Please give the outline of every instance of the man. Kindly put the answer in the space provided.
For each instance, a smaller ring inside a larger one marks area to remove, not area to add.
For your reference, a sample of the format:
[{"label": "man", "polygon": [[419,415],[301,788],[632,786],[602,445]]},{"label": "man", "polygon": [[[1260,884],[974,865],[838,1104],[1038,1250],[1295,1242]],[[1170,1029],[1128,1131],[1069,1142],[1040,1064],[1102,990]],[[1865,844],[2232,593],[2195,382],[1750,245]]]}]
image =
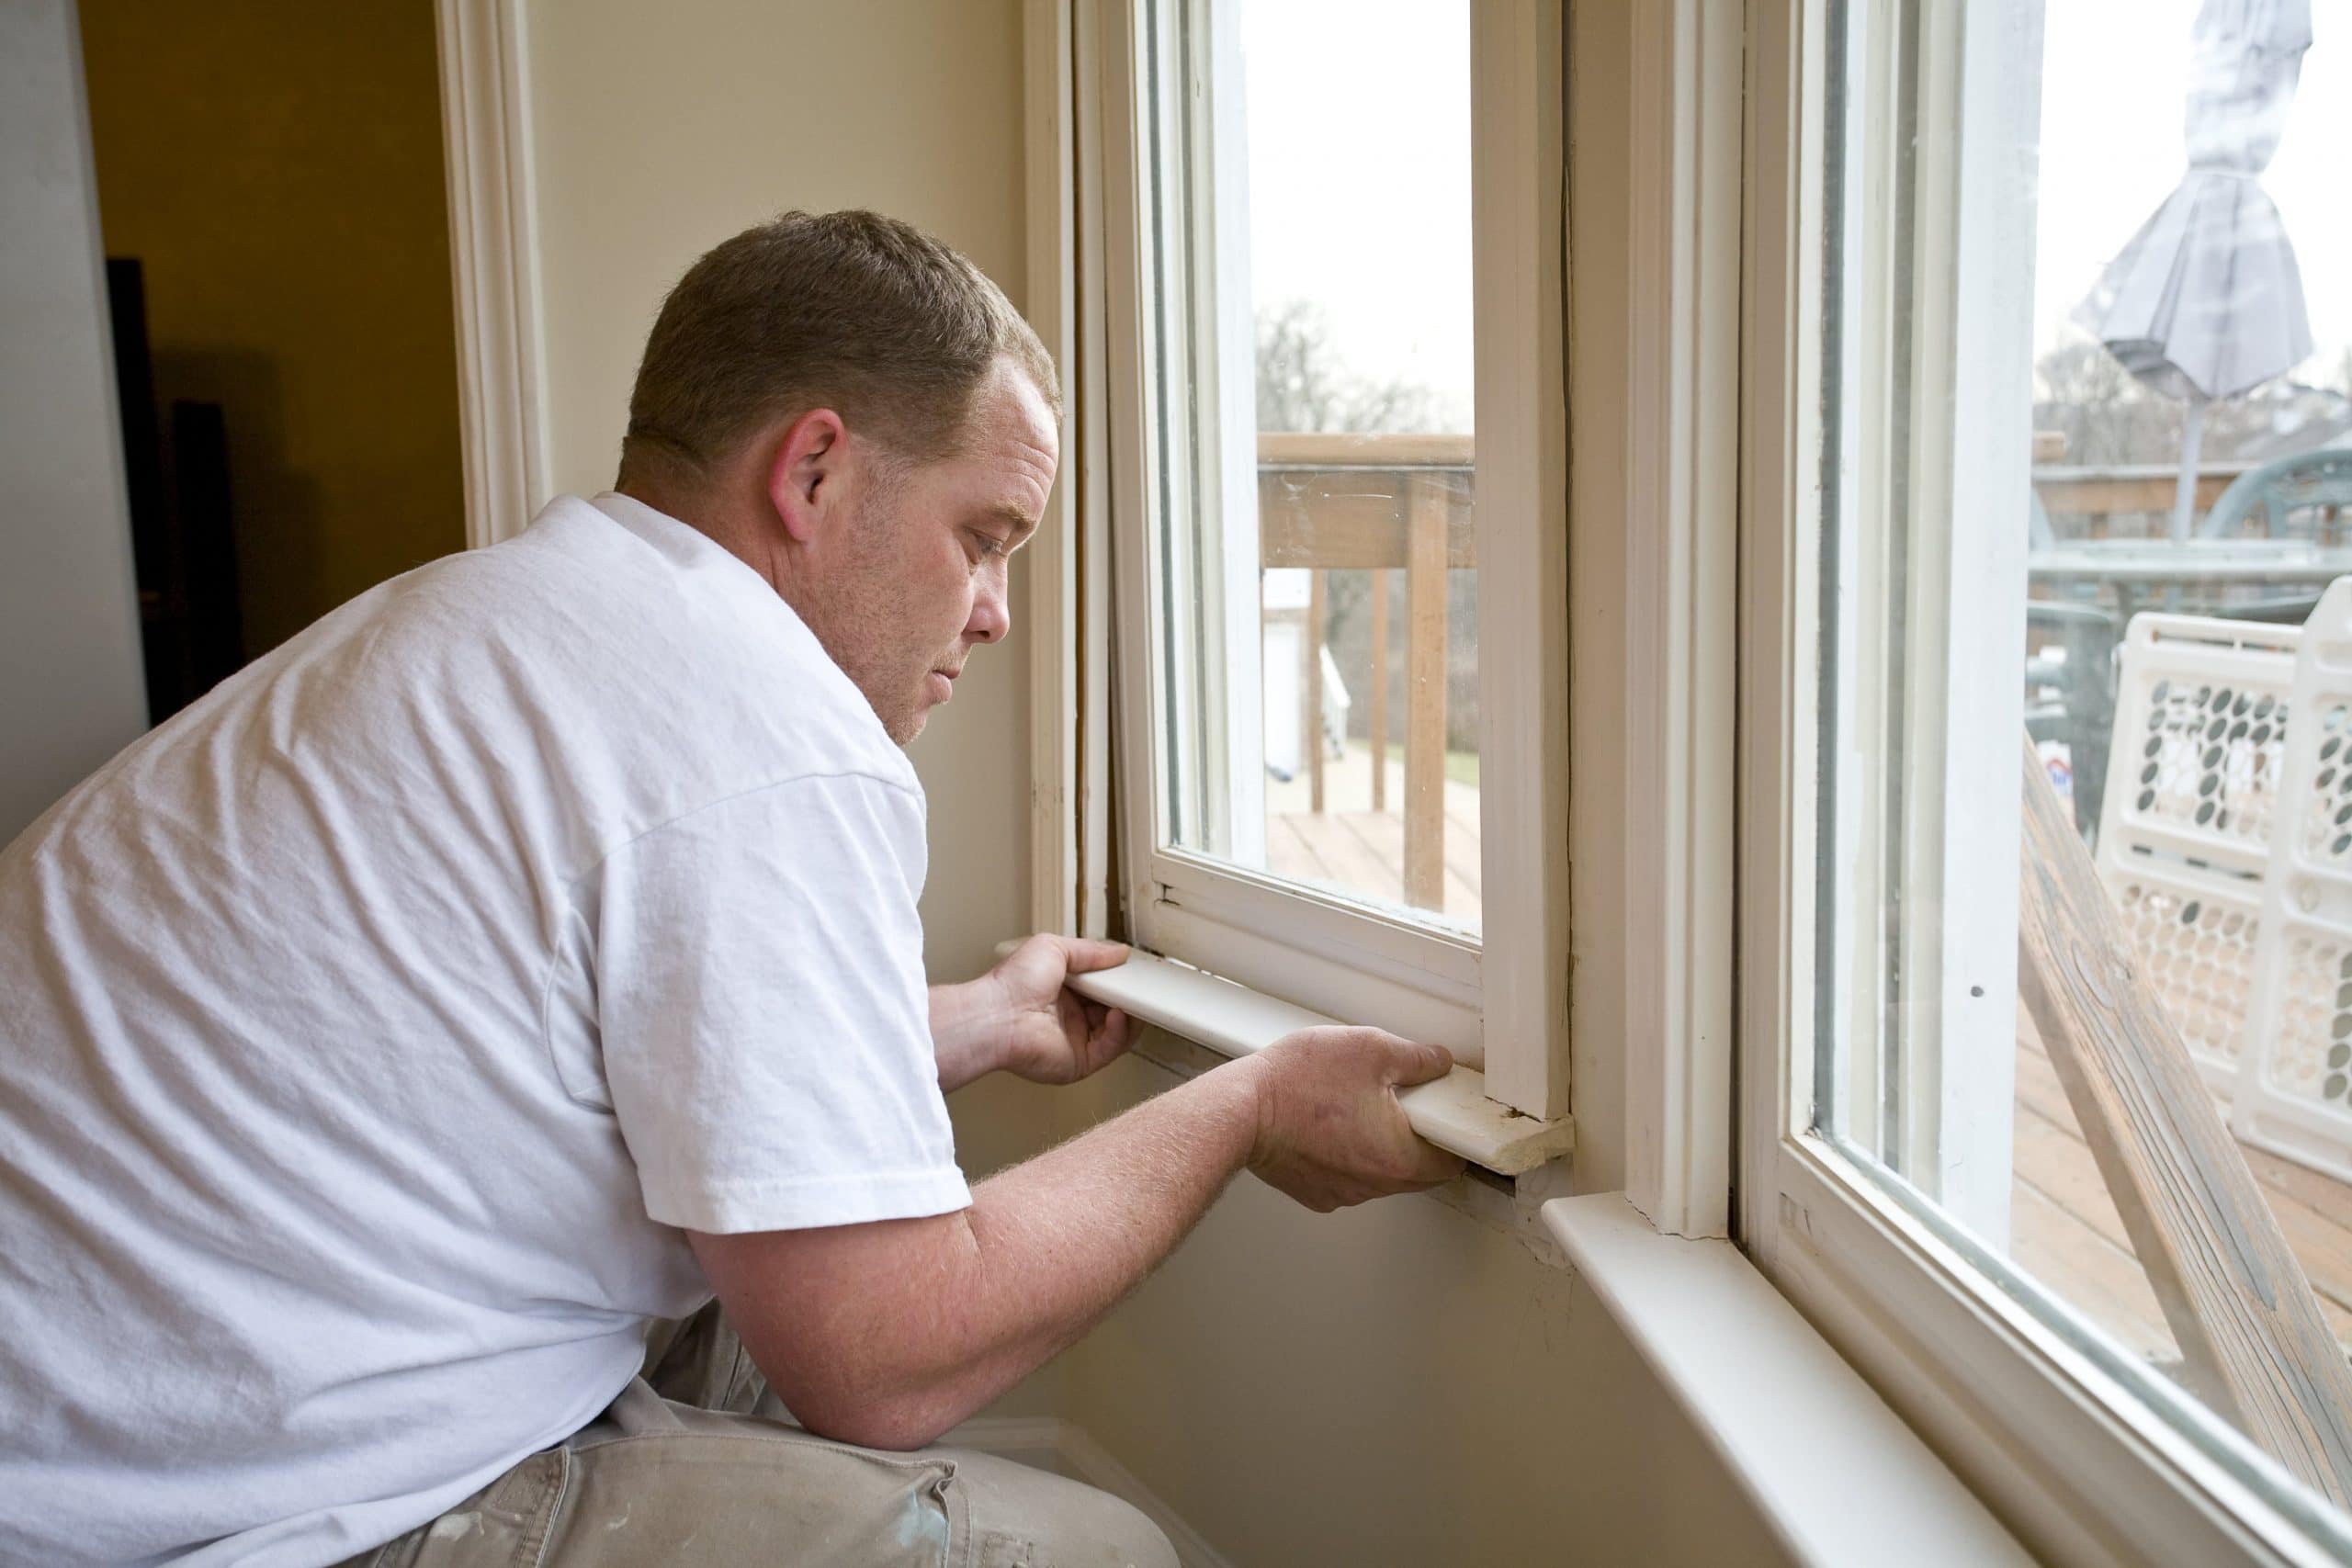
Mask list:
[{"label": "man", "polygon": [[269,1563],[1168,1562],[1167,1545],[1130,1509],[1052,1476],[923,1447],[1078,1337],[1166,1254],[1242,1167],[1317,1209],[1431,1185],[1459,1166],[1410,1135],[1392,1090],[1446,1072],[1446,1054],[1367,1030],[1309,1031],[1198,1078],[970,1190],[956,1166],[942,1093],[993,1069],[1067,1083],[1119,1054],[1132,1025],[1063,989],[1069,973],[1120,962],[1116,946],[1040,936],[973,984],[925,990],[915,904],[926,866],[922,794],[902,752],[978,648],[1006,635],[1008,558],[1036,525],[1057,465],[1056,375],[1033,333],[970,263],[900,222],[797,213],[719,245],[665,302],[641,366],[616,493],[555,502],[520,539],[422,568],[346,604],[119,756],[0,853],[0,1559]]}]

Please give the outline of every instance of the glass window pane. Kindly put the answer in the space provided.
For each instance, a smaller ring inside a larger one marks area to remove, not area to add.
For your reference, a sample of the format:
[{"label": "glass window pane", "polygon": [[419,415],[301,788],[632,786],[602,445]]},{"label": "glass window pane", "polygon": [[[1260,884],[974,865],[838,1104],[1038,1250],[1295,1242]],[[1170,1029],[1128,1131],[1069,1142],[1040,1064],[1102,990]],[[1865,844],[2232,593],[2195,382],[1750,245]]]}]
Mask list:
[{"label": "glass window pane", "polygon": [[1166,844],[1454,930],[1478,927],[1480,871],[1467,0],[1161,0],[1148,10],[1147,75],[1151,90],[1153,361],[1162,828]]},{"label": "glass window pane", "polygon": [[[2337,164],[2352,138],[2352,39],[2312,28],[2303,8],[2167,0],[1969,8],[1942,0],[1849,0],[1834,12],[1825,242],[1820,936],[1815,1122],[1897,1194],[1980,1250],[1997,1280],[2147,1380],[2178,1411],[2196,1399],[2295,1472],[2312,1472],[2232,1396],[2222,1314],[2199,1293],[2254,1253],[2167,1260],[2171,1238],[2216,1222],[2277,1235],[2302,1274],[2291,1299],[2332,1376],[2352,1335],[2352,215]],[[2343,1542],[2352,1459],[2341,1455],[2301,1505]],[[2188,1164],[2200,1179],[2167,1183],[2151,1173]]]}]

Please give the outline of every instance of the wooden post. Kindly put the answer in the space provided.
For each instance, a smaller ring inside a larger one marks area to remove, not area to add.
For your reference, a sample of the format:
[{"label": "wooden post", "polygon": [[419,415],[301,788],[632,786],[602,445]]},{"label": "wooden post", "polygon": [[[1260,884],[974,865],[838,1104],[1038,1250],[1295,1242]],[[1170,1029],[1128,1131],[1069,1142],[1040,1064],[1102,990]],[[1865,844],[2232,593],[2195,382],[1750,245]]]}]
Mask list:
[{"label": "wooden post", "polygon": [[2029,739],[2025,746],[2019,966],[2022,997],[2184,1358],[2183,1378],[2207,1404],[2340,1507],[2352,1498],[2352,1373],[2320,1314],[2310,1283],[2204,1087],[2176,1026],[2146,980],[2105,887]]},{"label": "wooden post", "polygon": [[1319,816],[1326,810],[1325,771],[1322,728],[1324,698],[1321,652],[1326,632],[1326,572],[1317,569],[1309,570],[1310,592],[1303,639],[1306,668],[1303,684],[1305,707],[1302,733],[1310,785],[1310,810]]},{"label": "wooden post", "polygon": [[1407,902],[1415,908],[1441,908],[1443,901],[1443,795],[1446,730],[1446,493],[1443,475],[1424,471],[1411,475],[1408,491],[1408,669],[1403,886]]},{"label": "wooden post", "polygon": [[1387,747],[1388,647],[1389,626],[1389,571],[1375,568],[1367,574],[1370,589],[1370,678],[1369,741],[1373,762],[1370,807],[1375,812],[1385,811],[1385,764]]}]

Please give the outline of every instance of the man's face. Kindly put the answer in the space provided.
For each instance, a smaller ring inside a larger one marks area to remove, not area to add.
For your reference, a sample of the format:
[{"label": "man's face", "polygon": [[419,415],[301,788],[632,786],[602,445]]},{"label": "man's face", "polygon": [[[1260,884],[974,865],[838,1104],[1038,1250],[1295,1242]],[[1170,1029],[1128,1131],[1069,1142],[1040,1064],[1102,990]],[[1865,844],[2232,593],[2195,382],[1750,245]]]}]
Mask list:
[{"label": "man's face", "polygon": [[946,701],[975,645],[1000,641],[1009,631],[1008,560],[1041,518],[1057,464],[1057,437],[1048,408],[1026,376],[1001,361],[975,398],[962,452],[891,476],[869,476],[834,568],[804,615],[831,655],[865,694],[893,739],[903,746],[921,731],[932,708]]}]

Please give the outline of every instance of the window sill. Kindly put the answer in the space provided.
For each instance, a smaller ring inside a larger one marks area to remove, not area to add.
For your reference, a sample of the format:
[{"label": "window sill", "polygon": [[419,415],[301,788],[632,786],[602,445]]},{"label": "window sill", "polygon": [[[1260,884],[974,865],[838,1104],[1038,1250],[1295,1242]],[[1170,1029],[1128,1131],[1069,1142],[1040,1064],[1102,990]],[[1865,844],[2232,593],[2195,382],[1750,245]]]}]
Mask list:
[{"label": "window sill", "polygon": [[[1231,1058],[1247,1055],[1301,1028],[1332,1025],[1336,1021],[1172,961],[1136,952],[1122,966],[1073,977],[1070,987],[1092,1000],[1123,1009],[1135,1017]],[[1486,1169],[1510,1178],[1568,1154],[1574,1143],[1571,1119],[1539,1122],[1487,1098],[1483,1075],[1476,1070],[1457,1066],[1444,1079],[1398,1091],[1398,1102],[1421,1137]]]},{"label": "window sill", "polygon": [[1896,1555],[1914,1568],[2031,1562],[2025,1550],[1730,1242],[1661,1235],[1620,1192],[1554,1200],[1543,1205],[1542,1220],[1583,1280],[1732,1471],[1792,1557],[1807,1564],[1881,1564]]}]

